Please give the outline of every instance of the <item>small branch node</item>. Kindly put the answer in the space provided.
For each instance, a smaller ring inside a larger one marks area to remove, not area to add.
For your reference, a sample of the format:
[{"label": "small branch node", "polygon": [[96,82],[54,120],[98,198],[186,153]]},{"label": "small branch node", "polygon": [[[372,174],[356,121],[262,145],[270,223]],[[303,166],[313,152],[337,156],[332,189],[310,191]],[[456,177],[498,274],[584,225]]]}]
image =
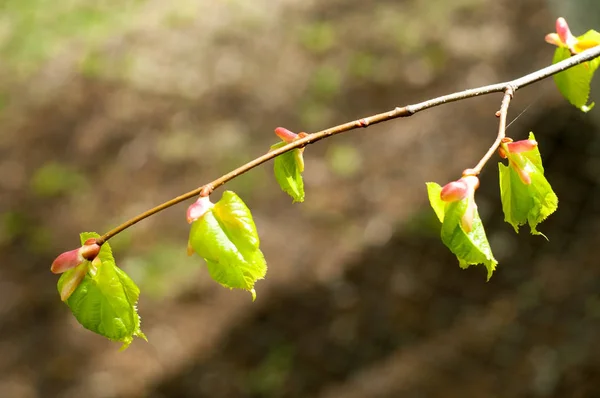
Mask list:
[{"label": "small branch node", "polygon": [[214,188],[212,184],[208,184],[204,186],[200,192],[199,196],[204,197],[208,197],[214,190]]}]

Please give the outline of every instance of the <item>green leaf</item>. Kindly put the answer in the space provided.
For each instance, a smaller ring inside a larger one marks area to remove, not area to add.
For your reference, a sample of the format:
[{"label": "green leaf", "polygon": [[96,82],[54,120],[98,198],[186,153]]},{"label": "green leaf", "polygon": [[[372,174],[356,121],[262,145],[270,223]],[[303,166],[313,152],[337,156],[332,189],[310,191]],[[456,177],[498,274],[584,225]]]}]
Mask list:
[{"label": "green leaf", "polygon": [[[513,165],[506,166],[499,162],[500,186],[502,205],[506,222],[512,225],[517,233],[521,225],[528,224],[532,234],[545,236],[537,230],[537,225],[543,221],[557,209],[558,199],[544,175],[540,154],[537,147],[531,151],[518,154],[509,154],[509,159],[516,155],[523,155],[518,166],[527,170],[531,180],[531,184],[525,184],[519,176]],[[530,132],[529,139],[535,140],[534,134]]]},{"label": "green leaf", "polygon": [[468,203],[468,197],[460,201],[445,203],[440,198],[440,193],[442,188],[439,184],[430,182],[426,184],[427,186],[430,203],[436,214],[442,223],[441,238],[443,242],[457,257],[460,268],[468,268],[469,265],[484,264],[487,270],[487,279],[489,280],[497,264],[490,247],[479,215],[475,206],[472,228],[471,232],[465,232],[461,224],[461,220],[467,209]]},{"label": "green leaf", "polygon": [[444,217],[445,202],[441,200],[440,196],[442,188],[438,183],[429,182],[425,184],[427,187],[429,200],[431,205],[439,220],[439,221],[443,223]]},{"label": "green leaf", "polygon": [[[147,340],[140,328],[140,320],[136,306],[139,296],[140,290],[124,271],[117,267],[108,243],[103,243],[98,256],[100,263],[97,267],[87,261],[89,269],[84,278],[66,302],[75,317],[82,326],[111,340],[123,342],[122,350],[132,343],[134,335]],[[71,274],[77,270],[73,269],[64,273],[59,280],[57,286],[60,293],[64,283],[69,280]],[[80,237],[82,244],[88,239],[100,237],[95,233],[81,233]]]},{"label": "green leaf", "polygon": [[[554,81],[562,95],[573,105],[582,111],[587,112],[593,108],[594,103],[587,104],[590,92],[590,86],[594,73],[600,64],[600,58],[595,59],[573,67],[554,75]],[[570,51],[566,48],[560,47],[556,49],[553,60],[553,64],[569,58],[571,56]],[[600,42],[600,33],[591,30],[580,36],[579,35],[578,40],[594,40]]]},{"label": "green leaf", "polygon": [[250,291],[254,300],[256,296],[254,286],[256,281],[265,277],[267,268],[265,259],[259,248],[260,242],[252,216],[250,211],[243,201],[233,192],[225,191],[221,199],[208,211],[201,217],[192,223],[189,240],[190,247],[206,261],[209,273],[213,279],[225,287],[242,289]]},{"label": "green leaf", "polygon": [[[278,156],[274,160],[274,172],[276,179],[282,190],[291,196],[294,202],[303,202],[305,197],[302,173],[304,170],[304,165],[302,149],[295,149]],[[287,144],[286,142],[281,142],[271,146],[271,150],[279,148]]]}]

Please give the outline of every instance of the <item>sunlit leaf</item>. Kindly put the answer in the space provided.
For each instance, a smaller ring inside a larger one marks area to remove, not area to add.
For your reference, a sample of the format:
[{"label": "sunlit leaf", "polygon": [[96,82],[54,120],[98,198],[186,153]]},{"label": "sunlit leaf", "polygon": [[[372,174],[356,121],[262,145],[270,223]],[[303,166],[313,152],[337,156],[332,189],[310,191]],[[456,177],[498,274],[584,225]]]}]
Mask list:
[{"label": "sunlit leaf", "polygon": [[480,217],[475,207],[471,232],[465,232],[461,224],[461,219],[467,210],[468,202],[468,198],[458,201],[447,203],[440,199],[440,195],[442,188],[438,183],[428,182],[427,186],[430,203],[442,225],[441,238],[443,242],[457,257],[461,268],[466,268],[470,265],[483,264],[487,270],[487,279],[489,280],[497,264],[490,247]]},{"label": "sunlit leaf", "polygon": [[[82,326],[111,340],[124,343],[121,349],[126,348],[132,341],[134,336],[146,339],[140,328],[140,320],[136,306],[140,293],[139,289],[126,273],[116,266],[109,244],[103,243],[97,259],[93,264],[86,262],[88,272],[66,302],[75,317]],[[63,290],[64,284],[69,282],[73,277],[73,273],[77,272],[77,267],[62,274],[58,282],[59,293]],[[82,233],[80,236],[82,244],[89,238],[99,238],[97,233]]]},{"label": "sunlit leaf", "polygon": [[594,47],[600,45],[600,33],[594,30],[590,30],[577,38],[577,42],[575,45],[575,51],[581,52]]},{"label": "sunlit leaf", "polygon": [[225,287],[243,289],[251,292],[255,299],[254,285],[257,280],[265,278],[267,268],[265,259],[259,248],[259,239],[253,219],[250,211],[243,201],[234,193],[230,191],[225,191],[221,199],[201,217],[192,223],[189,240],[189,244],[196,253],[205,259],[210,274],[213,279]]},{"label": "sunlit leaf", "polygon": [[[558,199],[544,175],[539,149],[537,147],[530,151],[519,154],[509,154],[509,159],[516,155],[522,155],[520,162],[520,167],[526,170],[531,180],[531,184],[524,183],[515,169],[516,165],[506,166],[499,162],[500,186],[502,205],[506,222],[512,225],[517,233],[521,225],[529,224],[532,234],[542,234],[536,229],[537,225],[543,221],[558,208]],[[534,134],[530,133],[529,139],[535,140]]]},{"label": "sunlit leaf", "polygon": [[[553,78],[558,88],[561,93],[570,103],[584,112],[591,110],[595,106],[593,102],[588,105],[588,100],[590,92],[590,85],[594,74],[600,63],[600,58],[595,59],[575,66],[557,74]],[[600,42],[600,33],[592,30],[577,38],[581,43]],[[564,47],[560,47],[555,50],[553,64],[569,58],[571,55],[570,51]]]},{"label": "sunlit leaf", "polygon": [[[302,173],[304,170],[304,165],[302,149],[295,149],[278,156],[274,160],[274,172],[276,179],[282,190],[290,195],[294,202],[303,202],[305,197]],[[285,141],[271,146],[271,150],[279,148],[287,144]]]}]

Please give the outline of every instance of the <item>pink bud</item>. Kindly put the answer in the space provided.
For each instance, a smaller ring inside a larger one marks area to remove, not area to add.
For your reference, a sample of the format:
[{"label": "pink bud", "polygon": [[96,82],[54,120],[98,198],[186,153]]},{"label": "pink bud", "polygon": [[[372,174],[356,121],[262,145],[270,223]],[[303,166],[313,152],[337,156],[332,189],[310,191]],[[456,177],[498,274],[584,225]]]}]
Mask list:
[{"label": "pink bud", "polygon": [[463,177],[456,181],[451,182],[445,185],[442,189],[440,196],[441,199],[446,202],[452,202],[460,200],[467,199],[467,209],[461,219],[461,225],[464,231],[468,233],[472,230],[472,225],[474,217],[476,206],[474,199],[475,190],[479,187],[479,178],[475,175],[475,170],[468,169],[463,172]]},{"label": "pink bud", "polygon": [[59,255],[53,262],[51,266],[51,272],[58,274],[62,273],[79,265],[85,261],[85,259],[80,252],[80,248],[65,252]]},{"label": "pink bud", "polygon": [[556,20],[556,33],[551,33],[545,36],[545,41],[551,44],[555,45],[559,47],[564,47],[568,48],[571,53],[574,54],[581,50],[577,45],[579,40],[574,36],[572,34],[565,19],[561,17]]},{"label": "pink bud", "polygon": [[92,261],[97,257],[101,247],[96,242],[96,238],[92,238],[85,241],[84,245],[79,248],[60,254],[53,262],[51,266],[51,273],[59,274],[76,267],[87,260]]},{"label": "pink bud", "polygon": [[566,21],[563,17],[559,17],[556,22],[556,31],[562,43],[569,45],[568,44],[571,39],[572,41],[572,35]]},{"label": "pink bud", "polygon": [[506,145],[510,153],[518,153],[527,152],[533,150],[538,146],[537,141],[527,139],[529,140],[524,140],[513,142],[507,143]]},{"label": "pink bud", "polygon": [[197,201],[188,207],[187,212],[187,220],[190,224],[195,221],[201,217],[209,210],[215,205],[210,202],[209,196],[200,196]]},{"label": "pink bud", "polygon": [[452,202],[461,200],[468,196],[468,185],[464,180],[460,179],[460,180],[450,182],[443,187],[441,191],[440,196],[441,200],[445,202]]},{"label": "pink bud", "polygon": [[84,263],[75,268],[75,269],[64,283],[60,292],[61,299],[64,303],[72,294],[79,285],[84,278],[88,271],[89,263]]},{"label": "pink bud", "polygon": [[281,127],[277,127],[275,130],[275,134],[284,141],[288,143],[292,142],[296,139],[298,135],[292,132],[285,128]]}]

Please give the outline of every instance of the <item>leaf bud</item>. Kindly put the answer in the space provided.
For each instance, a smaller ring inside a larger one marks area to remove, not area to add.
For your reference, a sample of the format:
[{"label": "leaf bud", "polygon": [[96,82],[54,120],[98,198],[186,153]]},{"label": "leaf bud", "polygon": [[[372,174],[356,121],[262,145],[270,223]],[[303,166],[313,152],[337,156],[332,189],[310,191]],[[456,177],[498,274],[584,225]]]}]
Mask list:
[{"label": "leaf bud", "polygon": [[73,249],[75,250],[68,251],[61,254],[54,260],[51,266],[51,272],[58,274],[62,273],[79,265],[86,260],[80,255],[80,249]]},{"label": "leaf bud", "polygon": [[559,17],[556,22],[556,31],[560,39],[567,47],[571,47],[578,41],[572,34],[566,21],[563,17]]},{"label": "leaf bud", "polygon": [[528,140],[524,140],[513,142],[507,143],[506,146],[509,152],[512,153],[518,153],[527,152],[533,150],[538,146],[537,141],[529,139]]},{"label": "leaf bud", "polygon": [[290,143],[294,141],[298,136],[298,134],[294,133],[287,129],[282,127],[277,127],[275,130],[275,134],[280,138],[287,143]]},{"label": "leaf bud", "polygon": [[468,196],[468,186],[466,182],[461,179],[459,180],[450,182],[443,187],[441,191],[440,196],[441,200],[445,202],[452,202],[461,200]]},{"label": "leaf bud", "polygon": [[578,46],[579,40],[572,34],[566,21],[564,18],[561,17],[556,20],[556,33],[550,33],[545,36],[545,41],[550,44],[566,48],[572,53],[570,54],[575,54],[582,51],[582,47]]},{"label": "leaf bud", "polygon": [[51,266],[51,273],[59,274],[78,266],[87,260],[90,261],[97,257],[100,250],[100,245],[97,244],[95,239],[88,239],[80,248],[65,252],[59,255],[53,262]]},{"label": "leaf bud", "polygon": [[214,205],[210,200],[208,196],[200,196],[193,204],[188,207],[187,212],[187,220],[190,224],[198,219],[204,215],[207,211],[211,209]]}]

